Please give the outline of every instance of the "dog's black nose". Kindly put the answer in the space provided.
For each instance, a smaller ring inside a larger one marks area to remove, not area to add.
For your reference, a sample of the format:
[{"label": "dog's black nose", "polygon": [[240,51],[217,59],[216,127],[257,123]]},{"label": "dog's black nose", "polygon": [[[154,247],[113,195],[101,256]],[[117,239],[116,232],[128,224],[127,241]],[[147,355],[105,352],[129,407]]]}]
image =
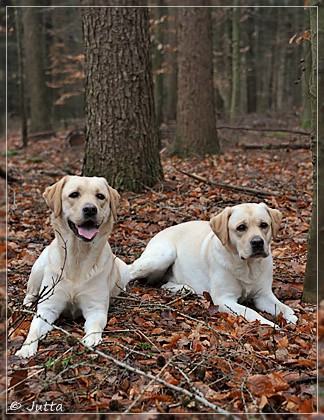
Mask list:
[{"label": "dog's black nose", "polygon": [[83,207],[83,212],[85,216],[90,217],[95,216],[97,213],[97,207],[94,205],[87,205]]},{"label": "dog's black nose", "polygon": [[252,238],[250,242],[253,250],[255,251],[259,250],[263,250],[264,245],[264,241],[261,237],[257,236],[256,236]]}]

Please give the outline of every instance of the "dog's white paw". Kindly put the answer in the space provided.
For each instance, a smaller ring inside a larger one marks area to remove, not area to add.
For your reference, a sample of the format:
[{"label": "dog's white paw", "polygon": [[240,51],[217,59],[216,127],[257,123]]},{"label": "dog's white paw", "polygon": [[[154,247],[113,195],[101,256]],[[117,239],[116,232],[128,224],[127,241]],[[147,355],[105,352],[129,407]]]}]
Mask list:
[{"label": "dog's white paw", "polygon": [[298,320],[298,318],[295,314],[294,316],[294,312],[286,314],[285,313],[284,317],[288,323],[296,324]]},{"label": "dog's white paw", "polygon": [[90,333],[83,338],[82,341],[85,345],[92,347],[94,347],[98,345],[102,342],[102,334],[100,333]]},{"label": "dog's white paw", "polygon": [[271,327],[276,329],[277,330],[281,328],[275,323],[267,319],[262,317],[262,319],[260,319],[260,322],[261,324],[271,326]]},{"label": "dog's white paw", "polygon": [[19,350],[14,354],[17,356],[23,358],[28,358],[36,354],[38,346],[37,342],[33,342],[35,343],[25,344],[24,343],[20,350]]},{"label": "dog's white paw", "polygon": [[186,294],[190,292],[190,293],[195,294],[195,293],[194,289],[187,285],[181,284],[177,284],[172,282],[168,282],[168,283],[162,285],[161,288],[165,290],[169,290],[173,292],[179,292],[182,294]]},{"label": "dog's white paw", "polygon": [[30,294],[27,294],[23,302],[23,305],[27,307],[31,307],[33,303],[37,300],[37,297],[34,296]]}]

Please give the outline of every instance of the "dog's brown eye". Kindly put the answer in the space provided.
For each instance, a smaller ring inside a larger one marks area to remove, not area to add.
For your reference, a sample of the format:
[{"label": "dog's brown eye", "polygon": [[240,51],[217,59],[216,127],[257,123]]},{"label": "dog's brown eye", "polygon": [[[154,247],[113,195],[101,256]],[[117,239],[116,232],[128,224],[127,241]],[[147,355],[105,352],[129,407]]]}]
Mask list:
[{"label": "dog's brown eye", "polygon": [[244,224],[242,224],[240,225],[235,229],[239,232],[244,232],[246,230],[246,226]]},{"label": "dog's brown eye", "polygon": [[80,193],[79,195],[79,192],[74,192],[70,194],[69,197],[71,198],[75,198],[79,197]]},{"label": "dog's brown eye", "polygon": [[105,196],[103,194],[99,193],[95,195],[97,196],[96,197],[100,200],[104,200],[105,198]]},{"label": "dog's brown eye", "polygon": [[264,222],[262,222],[260,226],[262,228],[260,229],[264,229],[268,228],[268,224]]}]

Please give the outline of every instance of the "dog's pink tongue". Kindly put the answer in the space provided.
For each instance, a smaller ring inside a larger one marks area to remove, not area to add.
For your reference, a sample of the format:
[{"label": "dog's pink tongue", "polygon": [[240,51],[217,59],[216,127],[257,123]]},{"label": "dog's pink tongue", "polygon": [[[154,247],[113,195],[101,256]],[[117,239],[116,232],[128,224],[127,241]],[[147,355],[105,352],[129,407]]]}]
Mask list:
[{"label": "dog's pink tongue", "polygon": [[97,228],[93,228],[87,229],[82,227],[78,227],[78,231],[79,235],[84,237],[89,240],[93,238],[99,231]]}]

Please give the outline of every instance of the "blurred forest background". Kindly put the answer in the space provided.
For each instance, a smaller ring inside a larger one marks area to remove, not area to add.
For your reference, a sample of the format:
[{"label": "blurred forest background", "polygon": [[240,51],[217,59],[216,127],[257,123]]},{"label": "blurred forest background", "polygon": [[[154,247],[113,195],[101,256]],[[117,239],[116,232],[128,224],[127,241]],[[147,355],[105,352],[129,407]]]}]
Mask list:
[{"label": "blurred forest background", "polygon": [[[309,78],[311,68],[309,10],[303,7],[303,1],[285,1],[286,5],[298,5],[302,7],[251,7],[234,9],[221,7],[210,9],[212,29],[210,33],[212,45],[214,100],[217,120],[239,124],[248,115],[294,116],[304,128],[310,127]],[[8,130],[19,128],[21,119],[28,121],[28,133],[36,133],[69,128],[73,130],[84,128],[84,60],[81,15],[81,9],[76,7],[61,8],[56,6],[76,6],[78,1],[55,1],[55,6],[50,7],[8,9]],[[172,1],[159,1],[159,7],[150,8],[150,24],[152,47],[155,105],[158,126],[176,121],[178,75],[177,60],[179,17],[179,9],[171,7]],[[0,11],[0,41],[1,55],[5,56],[6,40],[5,31],[6,13],[3,7]],[[1,71],[0,78],[1,106],[4,107],[5,89],[5,74]],[[7,5],[14,5],[13,1],[6,1]],[[5,128],[2,118],[1,131]]]}]

